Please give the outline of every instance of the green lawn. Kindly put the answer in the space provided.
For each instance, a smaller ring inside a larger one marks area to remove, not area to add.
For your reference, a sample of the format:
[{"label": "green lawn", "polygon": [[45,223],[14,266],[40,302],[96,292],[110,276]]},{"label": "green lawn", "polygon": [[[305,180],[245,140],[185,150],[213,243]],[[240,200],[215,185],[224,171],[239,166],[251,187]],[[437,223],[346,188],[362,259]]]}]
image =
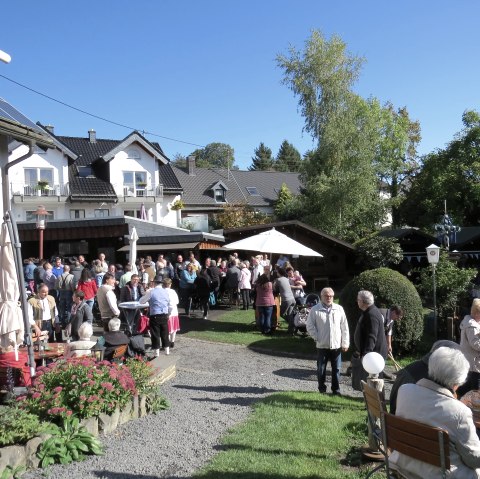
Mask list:
[{"label": "green lawn", "polygon": [[302,355],[315,355],[315,345],[312,339],[306,336],[291,336],[287,335],[287,331],[286,322],[280,318],[280,328],[271,336],[264,336],[256,329],[254,321],[254,312],[251,310],[247,311],[239,310],[230,310],[222,314],[218,319],[211,321],[204,321],[200,319],[182,319],[182,331],[187,331],[183,334],[187,337],[210,341],[244,345],[253,348],[260,348],[274,353],[279,352],[296,353]]},{"label": "green lawn", "polygon": [[[253,414],[242,424],[234,428],[222,441],[220,452],[201,470],[193,477],[205,479],[272,479],[278,478],[337,479],[351,479],[365,477],[372,464],[362,464],[359,451],[361,446],[366,444],[366,414],[363,400],[301,392],[275,393],[254,405]],[[384,477],[380,474],[372,477]]]}]

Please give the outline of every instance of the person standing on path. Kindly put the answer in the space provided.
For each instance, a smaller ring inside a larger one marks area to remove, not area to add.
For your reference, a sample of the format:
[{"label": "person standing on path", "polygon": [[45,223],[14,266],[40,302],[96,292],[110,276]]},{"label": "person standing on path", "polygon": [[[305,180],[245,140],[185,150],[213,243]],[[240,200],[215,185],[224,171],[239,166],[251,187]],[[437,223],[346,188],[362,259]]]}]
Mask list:
[{"label": "person standing on path", "polygon": [[170,353],[170,346],[168,328],[168,320],[171,309],[170,304],[170,299],[168,291],[162,287],[162,283],[158,280],[155,280],[156,284],[155,288],[149,289],[144,296],[140,297],[139,304],[149,303],[150,317],[150,322],[151,344],[155,357],[158,357],[160,352],[160,342],[167,355]]},{"label": "person standing on path", "polygon": [[332,380],[331,384],[332,394],[336,395],[340,395],[340,385],[341,353],[347,351],[350,343],[348,323],[343,307],[333,302],[334,296],[334,291],[330,288],[324,288],[321,292],[321,302],[312,307],[308,316],[306,326],[308,334],[316,341],[317,353],[317,366],[318,388],[320,393],[326,393],[326,370],[328,361],[330,361],[332,370]]},{"label": "person standing on path", "polygon": [[385,337],[384,320],[379,310],[374,304],[374,296],[370,291],[362,290],[358,292],[357,299],[358,306],[362,311],[362,313],[356,327],[354,335],[354,344],[362,359],[368,352],[378,352],[385,360],[387,356],[387,345]]}]

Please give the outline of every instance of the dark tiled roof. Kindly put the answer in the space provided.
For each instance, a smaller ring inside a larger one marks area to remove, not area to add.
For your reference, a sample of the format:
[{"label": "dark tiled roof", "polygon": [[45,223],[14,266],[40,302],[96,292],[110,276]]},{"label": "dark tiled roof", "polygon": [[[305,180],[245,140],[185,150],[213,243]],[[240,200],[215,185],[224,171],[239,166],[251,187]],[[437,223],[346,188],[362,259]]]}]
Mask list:
[{"label": "dark tiled roof", "polygon": [[164,192],[175,192],[182,193],[182,186],[179,181],[171,165],[166,163],[165,165],[159,164],[159,181],[163,184],[164,188]]},{"label": "dark tiled roof", "polygon": [[[189,175],[185,168],[173,167],[173,171],[181,185],[184,191],[182,199],[187,208],[196,206],[207,207],[221,205],[215,201],[211,188],[220,181],[228,188],[226,192],[226,199],[229,204],[244,203],[258,207],[271,205],[277,199],[282,183],[286,183],[293,194],[299,194],[301,185],[298,174],[278,172],[226,170],[195,167],[194,175]],[[247,191],[247,187],[255,187],[259,194],[253,196]]]},{"label": "dark tiled roof", "polygon": [[56,138],[71,150],[76,152],[79,156],[76,162],[78,166],[88,166],[90,165],[99,158],[103,156],[116,147],[121,141],[117,140],[101,139],[97,139],[95,143],[90,142],[89,138],[58,136]]},{"label": "dark tiled roof", "polygon": [[70,191],[72,200],[77,201],[90,201],[94,200],[111,202],[117,200],[117,196],[111,183],[107,182],[95,177],[73,177],[70,181]]}]

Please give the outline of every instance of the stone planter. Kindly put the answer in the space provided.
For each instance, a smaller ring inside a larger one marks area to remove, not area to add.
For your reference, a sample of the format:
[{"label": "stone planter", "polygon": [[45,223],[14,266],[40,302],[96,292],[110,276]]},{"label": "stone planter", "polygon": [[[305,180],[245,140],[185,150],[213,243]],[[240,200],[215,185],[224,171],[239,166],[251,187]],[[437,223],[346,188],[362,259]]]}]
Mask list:
[{"label": "stone planter", "polygon": [[118,406],[111,415],[102,413],[98,416],[98,423],[99,431],[104,434],[108,434],[114,431],[118,427],[120,415],[120,411]]},{"label": "stone planter", "polygon": [[90,433],[96,437],[99,435],[98,417],[91,417],[90,418],[86,418],[81,420],[80,424]]}]

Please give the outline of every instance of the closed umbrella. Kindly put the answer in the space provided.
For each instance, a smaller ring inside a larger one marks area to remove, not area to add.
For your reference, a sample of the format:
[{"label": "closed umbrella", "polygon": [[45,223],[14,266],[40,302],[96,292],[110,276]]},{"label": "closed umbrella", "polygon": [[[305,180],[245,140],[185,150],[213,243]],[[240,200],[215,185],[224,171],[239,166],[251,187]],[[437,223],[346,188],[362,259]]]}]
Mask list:
[{"label": "closed umbrella", "polygon": [[136,266],[137,250],[137,242],[139,238],[135,227],[132,227],[132,228],[129,239],[130,240],[129,251],[129,260],[132,266],[132,273],[134,274],[138,274],[138,271]]},{"label": "closed umbrella", "polygon": [[304,245],[284,234],[272,228],[272,229],[228,244],[223,246],[225,249],[232,250],[237,250],[257,251],[261,253],[280,254],[292,254],[302,256],[309,256],[322,257],[323,255]]},{"label": "closed umbrella", "polygon": [[2,223],[0,233],[0,343],[3,348],[10,346],[14,346],[16,359],[18,361],[18,354],[17,349],[19,344],[23,343],[24,331],[24,324],[22,311],[18,303],[19,295],[19,290],[16,266],[11,239],[6,223]]}]

